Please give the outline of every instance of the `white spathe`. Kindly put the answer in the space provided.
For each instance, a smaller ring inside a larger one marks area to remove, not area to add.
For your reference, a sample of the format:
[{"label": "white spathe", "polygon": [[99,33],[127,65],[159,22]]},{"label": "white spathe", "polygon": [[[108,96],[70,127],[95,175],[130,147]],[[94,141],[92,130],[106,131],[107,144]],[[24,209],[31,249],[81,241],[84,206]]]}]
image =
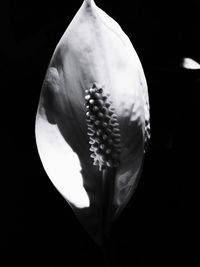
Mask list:
[{"label": "white spathe", "polygon": [[131,197],[136,187],[142,167],[145,143],[150,118],[149,111],[149,102],[146,79],[139,59],[129,39],[117,22],[96,6],[93,0],[89,1],[84,1],[81,7],[64,33],[55,50],[49,65],[41,93],[36,120],[36,137],[38,149],[43,166],[54,185],[69,203],[73,204],[73,210],[83,223],[90,222],[94,225],[101,224],[100,220],[102,203],[102,174],[97,167],[92,165],[90,155],[84,104],[85,90],[90,88],[96,82],[103,87],[105,95],[110,95],[120,126],[122,151],[120,157],[120,164],[116,171],[113,184],[114,190],[112,202],[113,208],[113,219],[117,218]]},{"label": "white spathe", "polygon": [[190,58],[183,58],[182,64],[183,68],[188,69],[195,70],[200,69],[200,64],[196,61]]},{"label": "white spathe", "polygon": [[89,207],[90,203],[88,196],[83,186],[83,180],[82,176],[80,172],[81,168],[79,159],[76,153],[73,152],[71,148],[64,139],[60,133],[58,129],[57,125],[49,124],[45,118],[44,113],[43,116],[37,116],[36,123],[36,140],[39,154],[45,168],[45,170],[48,176],[51,177],[51,180],[54,185],[67,201],[69,201],[69,204],[73,203],[77,208],[84,208]]}]

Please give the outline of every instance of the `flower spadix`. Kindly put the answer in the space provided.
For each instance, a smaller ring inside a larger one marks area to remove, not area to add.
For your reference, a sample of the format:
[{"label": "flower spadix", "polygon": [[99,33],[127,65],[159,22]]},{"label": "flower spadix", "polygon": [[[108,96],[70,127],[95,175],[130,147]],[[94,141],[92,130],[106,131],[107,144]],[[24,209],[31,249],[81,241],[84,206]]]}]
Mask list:
[{"label": "flower spadix", "polygon": [[[68,202],[81,222],[96,240],[100,228],[106,200],[108,200],[109,210],[106,216],[112,221],[118,216],[130,198],[135,189],[141,170],[146,145],[150,136],[149,117],[149,106],[147,86],[143,70],[139,59],[129,39],[118,24],[102,10],[97,7],[93,1],[84,1],[82,5],[65,32],[55,50],[47,70],[42,89],[36,119],[36,138],[39,154],[43,165],[49,177],[55,186]],[[106,191],[106,186],[111,186],[112,190]],[[104,191],[109,192],[107,197]]]}]

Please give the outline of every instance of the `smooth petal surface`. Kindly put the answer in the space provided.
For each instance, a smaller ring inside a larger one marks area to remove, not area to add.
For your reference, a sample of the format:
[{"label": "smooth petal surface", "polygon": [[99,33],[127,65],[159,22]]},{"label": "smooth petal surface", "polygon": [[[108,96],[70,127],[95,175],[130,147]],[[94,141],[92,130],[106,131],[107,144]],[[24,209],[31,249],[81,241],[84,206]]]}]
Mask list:
[{"label": "smooth petal surface", "polygon": [[36,137],[39,154],[45,170],[53,183],[70,204],[78,217],[89,232],[96,237],[101,226],[102,208],[102,174],[91,160],[89,151],[90,147],[87,133],[85,101],[85,90],[90,89],[95,82],[103,87],[105,94],[110,95],[119,122],[121,138],[121,148],[120,163],[114,178],[114,193],[112,201],[112,210],[111,221],[117,217],[130,198],[135,189],[142,166],[145,142],[149,137],[149,107],[147,85],[140,61],[130,41],[117,23],[104,12],[95,5],[94,1],[84,1],[82,5],[61,39],[56,48],[48,68],[41,93],[36,120]]},{"label": "smooth petal surface", "polygon": [[[78,208],[89,207],[90,204],[88,196],[83,186],[83,179],[81,173],[81,169],[80,162],[76,153],[73,152],[71,148],[66,141],[65,141],[58,128],[57,125],[52,125],[48,123],[45,114],[39,114],[37,119],[36,130],[37,145],[39,148],[39,152],[42,158],[43,163],[46,171],[51,180],[55,186],[60,192],[69,202],[74,204]],[[66,162],[71,163],[66,165]],[[70,178],[73,177],[73,179]]]},{"label": "smooth petal surface", "polygon": [[196,70],[200,69],[200,64],[194,60],[190,58],[183,58],[182,64],[183,68],[188,69]]}]

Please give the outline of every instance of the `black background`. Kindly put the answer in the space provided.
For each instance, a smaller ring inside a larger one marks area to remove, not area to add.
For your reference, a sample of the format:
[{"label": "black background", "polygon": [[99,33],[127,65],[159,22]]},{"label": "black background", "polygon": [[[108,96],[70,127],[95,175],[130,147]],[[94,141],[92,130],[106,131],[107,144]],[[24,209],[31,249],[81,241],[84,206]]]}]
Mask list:
[{"label": "black background", "polygon": [[[152,137],[147,155],[145,159],[144,170],[136,192],[118,220],[114,223],[110,248],[113,266],[166,266],[180,265],[187,262],[191,265],[196,259],[195,242],[197,238],[197,215],[199,211],[197,203],[199,171],[198,167],[199,129],[199,106],[200,70],[186,70],[181,67],[182,57],[190,57],[200,63],[199,48],[199,14],[200,6],[199,1],[145,1],[141,0],[129,1],[108,1],[96,0],[96,4],[114,18],[121,26],[131,40],[142,62],[148,83],[151,109],[151,119]],[[1,211],[1,233],[0,238],[2,266],[42,266],[47,267],[81,266],[104,266],[100,251],[82,228],[69,206],[52,185],[44,171],[37,153],[34,134],[35,116],[41,87],[49,61],[57,43],[81,4],[82,0],[64,1],[28,1],[24,2],[20,1],[1,1],[1,64],[1,131],[3,135],[1,149]]]}]

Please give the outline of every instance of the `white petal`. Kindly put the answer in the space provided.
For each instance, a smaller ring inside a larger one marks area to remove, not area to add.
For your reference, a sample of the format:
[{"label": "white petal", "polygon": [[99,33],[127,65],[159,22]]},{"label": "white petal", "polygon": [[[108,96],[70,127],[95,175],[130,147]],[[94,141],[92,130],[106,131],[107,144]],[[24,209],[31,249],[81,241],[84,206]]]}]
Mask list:
[{"label": "white petal", "polygon": [[[40,156],[46,171],[52,181],[65,198],[78,207],[91,207],[94,202],[93,209],[88,209],[97,222],[94,210],[101,205],[101,195],[100,188],[102,175],[98,173],[98,168],[94,169],[87,157],[90,157],[87,142],[84,103],[84,91],[90,88],[95,81],[104,88],[105,93],[109,94],[113,102],[120,126],[122,146],[121,163],[117,171],[115,183],[115,193],[113,203],[116,209],[115,216],[120,212],[130,198],[136,186],[142,166],[144,151],[145,123],[149,121],[149,102],[146,82],[143,70],[139,59],[129,39],[118,24],[104,12],[95,5],[93,0],[84,2],[62,37],[56,48],[48,69],[52,76],[58,77],[59,83],[51,81],[56,109],[50,108],[49,112],[53,114],[55,121],[51,123],[43,114],[39,113],[36,122],[36,137]],[[86,175],[81,176],[79,159]],[[70,175],[68,175],[70,161],[75,162],[75,167],[70,166]],[[87,185],[87,193],[82,184]],[[53,133],[54,144],[50,133]],[[45,96],[43,91],[41,97]],[[74,151],[80,156],[78,158]],[[66,142],[70,144],[71,148]]]},{"label": "white petal", "polygon": [[57,126],[49,123],[44,114],[38,112],[36,120],[36,138],[39,154],[46,172],[54,185],[63,196],[69,203],[74,205],[78,208],[82,208],[89,207],[90,204],[88,196],[83,186],[83,180],[82,176],[80,172],[81,168],[79,159],[76,153],[73,152],[71,148],[64,139],[59,130]]},{"label": "white petal", "polygon": [[183,68],[188,69],[194,69],[192,70],[200,69],[200,64],[194,60],[190,58],[184,58],[182,64]]}]

